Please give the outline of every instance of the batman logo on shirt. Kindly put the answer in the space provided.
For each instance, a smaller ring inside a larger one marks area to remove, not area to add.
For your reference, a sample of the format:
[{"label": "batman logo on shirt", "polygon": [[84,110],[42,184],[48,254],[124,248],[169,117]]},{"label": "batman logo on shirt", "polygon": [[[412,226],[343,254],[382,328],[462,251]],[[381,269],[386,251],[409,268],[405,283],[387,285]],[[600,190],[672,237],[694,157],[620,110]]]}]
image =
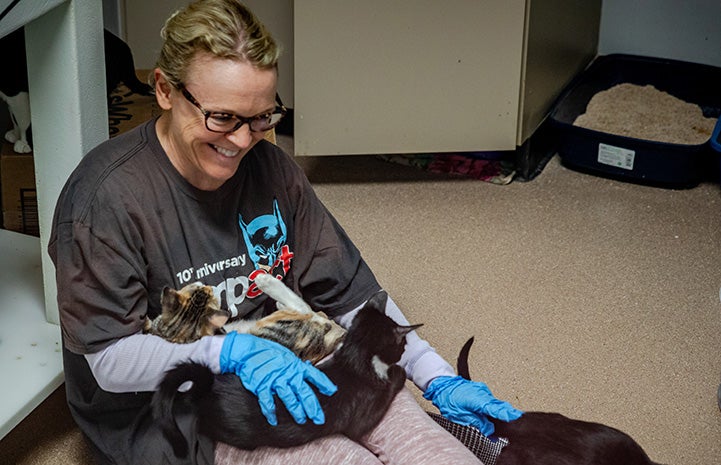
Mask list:
[{"label": "batman logo on shirt", "polygon": [[269,273],[278,258],[287,239],[287,231],[285,223],[281,215],[277,199],[273,200],[273,213],[259,216],[247,223],[243,220],[242,215],[239,214],[239,225],[244,238],[249,257],[253,263],[256,269],[262,269]]}]

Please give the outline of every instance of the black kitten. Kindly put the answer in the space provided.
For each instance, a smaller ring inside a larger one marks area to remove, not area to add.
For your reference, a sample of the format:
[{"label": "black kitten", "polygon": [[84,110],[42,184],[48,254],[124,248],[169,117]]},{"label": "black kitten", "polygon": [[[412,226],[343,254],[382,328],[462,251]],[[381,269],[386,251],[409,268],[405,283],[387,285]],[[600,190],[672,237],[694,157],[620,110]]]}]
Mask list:
[{"label": "black kitten", "polygon": [[[495,436],[509,439],[509,443],[502,451],[496,461],[496,465],[655,465],[640,446],[627,434],[617,429],[601,424],[571,419],[557,413],[535,412],[525,412],[520,418],[511,422],[505,422],[489,417],[495,427]],[[458,358],[458,374],[469,380],[468,355],[474,338],[470,338],[463,347]]]},{"label": "black kitten", "polygon": [[154,90],[150,85],[141,81],[137,77],[132,52],[129,46],[121,39],[105,29],[104,32],[104,42],[106,77],[106,91],[109,96],[121,82],[132,92],[141,95],[151,95]]},{"label": "black kitten", "polygon": [[[109,96],[121,82],[134,93],[145,95],[150,95],[154,89],[149,85],[140,81],[135,74],[135,66],[131,50],[125,42],[106,29],[104,29],[104,41],[106,80],[106,91]],[[21,92],[28,92],[27,65],[25,47],[24,29],[21,28],[0,39],[0,51],[3,57],[3,61],[8,65],[6,70],[0,74],[0,89],[6,96],[14,96]]]},{"label": "black kitten", "polygon": [[[220,441],[242,449],[251,449],[261,446],[290,447],[306,443],[320,437],[341,433],[357,441],[380,422],[390,404],[405,382],[405,371],[396,364],[404,351],[406,335],[422,325],[400,326],[384,313],[387,297],[386,292],[379,292],[371,298],[356,316],[343,344],[328,361],[317,366],[338,386],[338,391],[330,397],[317,395],[327,420],[322,426],[309,423],[301,425],[296,423],[280,401],[276,399],[278,426],[270,426],[262,414],[256,396],[244,389],[236,374],[215,375],[205,366],[193,363],[185,363],[168,372],[153,399],[153,414],[171,443],[177,456],[186,457],[189,445],[177,427],[172,413],[174,404],[181,402],[197,415],[199,433],[216,441]],[[186,380],[194,383],[188,392],[182,394],[177,390]]]}]

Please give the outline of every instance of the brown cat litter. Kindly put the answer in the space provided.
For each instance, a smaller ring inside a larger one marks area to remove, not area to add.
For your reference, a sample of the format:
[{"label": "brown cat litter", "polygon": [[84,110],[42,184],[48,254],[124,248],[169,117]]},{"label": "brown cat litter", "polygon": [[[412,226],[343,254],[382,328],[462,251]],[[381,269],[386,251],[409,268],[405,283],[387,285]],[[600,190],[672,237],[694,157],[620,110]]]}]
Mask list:
[{"label": "brown cat litter", "polygon": [[708,141],[713,131],[716,119],[703,117],[701,108],[697,105],[685,102],[650,85],[642,86],[627,83],[623,83],[595,94],[587,106],[586,113],[582,114],[574,121],[573,125],[611,134],[659,142],[689,145],[699,145]]}]

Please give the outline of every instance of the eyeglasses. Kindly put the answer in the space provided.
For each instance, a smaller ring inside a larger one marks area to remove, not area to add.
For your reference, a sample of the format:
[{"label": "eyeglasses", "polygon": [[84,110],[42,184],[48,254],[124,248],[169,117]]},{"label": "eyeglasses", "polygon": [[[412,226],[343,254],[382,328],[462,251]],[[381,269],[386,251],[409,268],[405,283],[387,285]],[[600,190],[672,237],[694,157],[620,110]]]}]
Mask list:
[{"label": "eyeglasses", "polygon": [[183,84],[179,84],[178,88],[186,99],[201,111],[205,119],[205,125],[208,130],[212,132],[229,134],[237,130],[247,123],[251,132],[265,132],[273,128],[278,125],[287,112],[278,94],[276,94],[276,103],[278,104],[272,112],[262,114],[251,117],[244,117],[232,113],[212,111],[205,110],[190,93]]}]

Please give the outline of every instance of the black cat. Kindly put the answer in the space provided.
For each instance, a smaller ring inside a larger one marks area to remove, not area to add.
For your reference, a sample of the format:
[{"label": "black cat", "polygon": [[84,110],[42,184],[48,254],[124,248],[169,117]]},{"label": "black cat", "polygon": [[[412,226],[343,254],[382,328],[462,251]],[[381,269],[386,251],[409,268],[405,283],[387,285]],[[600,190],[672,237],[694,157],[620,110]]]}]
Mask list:
[{"label": "black cat", "polygon": [[[300,425],[295,422],[281,402],[276,401],[278,426],[270,426],[262,414],[256,396],[245,390],[236,374],[215,375],[205,366],[193,363],[185,363],[168,372],[153,398],[153,413],[173,447],[178,458],[187,456],[188,444],[178,429],[172,411],[181,402],[197,415],[199,433],[216,441],[220,441],[242,449],[251,449],[261,446],[290,447],[306,443],[320,437],[335,434],[343,434],[356,441],[370,431],[380,422],[390,404],[405,382],[405,371],[396,364],[404,351],[406,334],[422,325],[400,326],[384,313],[388,294],[381,291],[372,297],[356,316],[343,344],[328,361],[317,365],[338,387],[338,391],[330,397],[317,395],[327,420],[322,426],[309,423]],[[185,381],[192,381],[192,388],[183,394],[177,390]]]},{"label": "black cat", "polygon": [[129,46],[122,40],[107,30],[104,30],[104,42],[106,77],[106,89],[108,97],[121,82],[133,93],[144,95],[150,95],[155,91],[150,85],[141,81],[137,78],[135,66],[131,50]]},{"label": "black cat", "polygon": [[14,96],[23,91],[28,92],[27,65],[25,50],[24,30],[21,28],[7,35],[0,39],[0,54],[5,65],[4,70],[0,75],[0,89],[6,96]]},{"label": "black cat", "polygon": [[[121,82],[134,93],[145,95],[150,95],[154,89],[149,85],[142,82],[137,78],[132,53],[128,45],[118,37],[106,29],[104,33],[104,47],[106,78],[106,91],[108,96]],[[0,55],[6,65],[4,70],[0,75],[0,91],[8,96],[14,96],[21,92],[28,92],[27,65],[25,47],[24,29],[20,28],[0,39]]]},{"label": "black cat", "polygon": [[[640,446],[627,434],[617,429],[601,424],[571,419],[558,413],[536,412],[526,412],[518,419],[509,423],[488,417],[494,423],[496,436],[508,439],[509,443],[502,451],[496,461],[496,465],[655,465]],[[474,338],[470,338],[463,347],[458,357],[458,375],[470,380],[468,365],[468,355]]]},{"label": "black cat", "polygon": [[[5,134],[5,139],[14,144],[14,150],[19,153],[27,153],[31,151],[30,142],[30,111],[28,93],[28,80],[24,30],[20,28],[0,39],[0,56],[5,64],[3,72],[0,72],[0,99],[4,100],[8,105],[13,125],[13,129]],[[154,91],[151,86],[140,81],[135,74],[135,67],[131,50],[127,44],[108,30],[104,30],[105,69],[106,79],[106,92],[110,103],[110,95],[121,82],[134,93],[145,95],[150,95]]]}]

